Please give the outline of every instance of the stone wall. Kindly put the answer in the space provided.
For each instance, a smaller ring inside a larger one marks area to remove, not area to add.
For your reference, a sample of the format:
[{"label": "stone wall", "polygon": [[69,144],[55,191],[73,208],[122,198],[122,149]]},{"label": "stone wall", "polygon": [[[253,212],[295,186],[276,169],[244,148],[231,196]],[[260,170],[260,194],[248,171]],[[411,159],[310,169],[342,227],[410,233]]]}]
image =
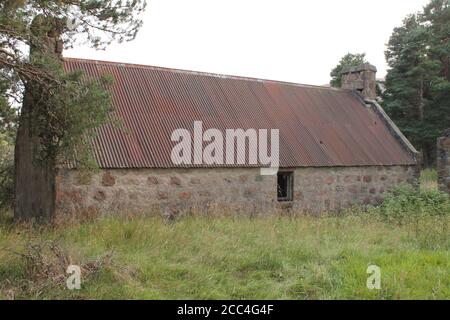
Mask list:
[{"label": "stone wall", "polygon": [[359,91],[364,99],[374,100],[377,98],[376,85],[376,74],[377,70],[376,67],[369,64],[363,64],[357,67],[348,67],[343,69],[341,76],[341,85],[342,89],[354,90]]},{"label": "stone wall", "polygon": [[437,149],[437,159],[438,179],[439,189],[444,192],[448,192],[450,195],[450,133],[446,137],[438,138]]},{"label": "stone wall", "polygon": [[276,176],[260,176],[258,168],[190,169],[152,169],[104,170],[92,175],[86,175],[74,170],[61,171],[57,181],[57,205],[59,214],[74,215],[84,210],[91,211],[99,211],[105,214],[142,213],[172,216],[194,211],[213,215],[223,209],[244,214],[268,214],[283,209],[292,209],[298,212],[336,211],[354,204],[376,204],[380,202],[383,192],[403,182],[415,183],[417,176],[416,166],[401,166],[379,167],[317,168],[298,168],[294,170],[294,202],[278,202],[276,193],[277,181]]}]

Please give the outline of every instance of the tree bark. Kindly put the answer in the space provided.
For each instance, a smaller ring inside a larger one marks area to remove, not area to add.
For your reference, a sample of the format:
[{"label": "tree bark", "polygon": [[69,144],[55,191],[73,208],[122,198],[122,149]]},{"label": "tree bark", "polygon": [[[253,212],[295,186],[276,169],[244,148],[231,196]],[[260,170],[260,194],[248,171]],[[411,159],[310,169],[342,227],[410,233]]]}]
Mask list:
[{"label": "tree bark", "polygon": [[[38,93],[43,90],[38,83],[34,83],[30,80],[26,85],[23,104],[20,116],[15,148],[15,219],[18,221],[35,221],[41,223],[47,223],[51,222],[55,215],[56,199],[56,192],[55,181],[57,169],[56,166],[56,159],[38,160],[39,153],[42,148],[42,143],[37,130],[33,130],[33,125],[36,119],[36,115],[33,111],[39,107],[39,100],[32,95],[40,96]],[[58,20],[50,21],[43,16],[38,16],[34,19],[31,31],[36,38],[39,37],[39,45],[32,46],[30,50],[30,57],[36,54],[40,54],[53,55],[62,60],[62,42],[60,38],[60,30],[58,27]],[[50,31],[45,26],[51,26]]]},{"label": "tree bark", "polygon": [[424,82],[425,81],[421,80],[418,94],[418,101],[419,99],[418,105],[418,109],[419,119],[422,123],[424,119],[424,109],[425,105],[424,98]]},{"label": "tree bark", "polygon": [[25,96],[20,118],[15,147],[15,219],[18,221],[35,221],[41,223],[46,223],[50,222],[54,216],[56,195],[55,184],[55,167],[53,163],[49,162],[44,163],[36,159],[36,154],[40,148],[40,138],[32,131],[32,111],[34,103],[31,92],[27,88]]},{"label": "tree bark", "polygon": [[426,169],[432,168],[435,162],[435,158],[433,152],[434,154],[435,149],[429,144],[424,144],[422,147],[422,166],[425,170]]},{"label": "tree bark", "polygon": [[[424,117],[424,109],[425,105],[424,98],[424,82],[422,79],[419,84],[418,94],[417,101],[418,99],[417,108],[417,115],[420,122],[423,123]],[[421,151],[422,155],[422,168],[428,168],[430,159],[429,148],[424,144],[422,147]]]}]

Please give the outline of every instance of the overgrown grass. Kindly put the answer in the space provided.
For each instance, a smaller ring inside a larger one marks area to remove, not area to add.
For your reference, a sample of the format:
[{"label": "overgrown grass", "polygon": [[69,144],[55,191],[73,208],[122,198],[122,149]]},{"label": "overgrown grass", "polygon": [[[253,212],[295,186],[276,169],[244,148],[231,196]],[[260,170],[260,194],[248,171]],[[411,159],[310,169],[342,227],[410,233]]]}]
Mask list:
[{"label": "overgrown grass", "polygon": [[431,190],[437,190],[438,188],[437,183],[438,175],[436,170],[434,169],[426,169],[421,172],[421,177],[420,181],[421,189],[422,191]]},{"label": "overgrown grass", "polygon": [[[0,298],[79,299],[450,299],[450,235],[447,227],[450,222],[449,199],[433,190],[418,191],[402,188],[390,194],[384,205],[378,208],[371,208],[366,212],[356,208],[340,215],[261,218],[227,217],[219,218],[189,217],[169,222],[159,218],[104,218],[93,222],[40,230],[15,227],[7,221],[0,226]],[[82,265],[111,253],[111,261],[83,282],[81,290],[70,291],[60,284],[41,290],[34,290],[29,263],[11,251],[24,253],[28,243],[38,243],[44,241],[52,241],[59,244],[72,264]],[[366,269],[371,263],[381,267],[381,290],[369,290],[366,285],[367,278]],[[407,212],[414,212],[414,218],[408,217]]]},{"label": "overgrown grass", "polygon": [[[0,279],[2,296],[20,298],[137,299],[181,299],[185,298],[204,299],[285,299],[439,299],[450,298],[450,236],[446,235],[434,236],[423,231],[425,236],[417,233],[413,225],[392,225],[366,215],[350,215],[343,217],[263,218],[259,219],[237,218],[187,218],[170,223],[157,218],[103,219],[93,223],[78,225],[52,230],[22,232],[12,227],[2,227],[0,238]],[[22,252],[29,240],[35,242],[43,239],[56,241],[70,255],[73,264],[80,264],[112,252],[112,263],[84,284],[81,291],[69,291],[62,286],[31,296],[15,286],[27,278],[27,267],[22,258],[2,248]],[[366,286],[368,264],[380,265],[382,272],[382,290],[370,291]],[[425,222],[440,225],[444,219]]]}]

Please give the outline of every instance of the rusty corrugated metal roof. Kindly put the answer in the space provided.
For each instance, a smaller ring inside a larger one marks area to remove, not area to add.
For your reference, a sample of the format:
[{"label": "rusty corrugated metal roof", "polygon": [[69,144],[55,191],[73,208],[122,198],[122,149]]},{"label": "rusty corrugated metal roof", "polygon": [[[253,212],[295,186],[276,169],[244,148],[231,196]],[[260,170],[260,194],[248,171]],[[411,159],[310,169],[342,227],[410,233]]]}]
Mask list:
[{"label": "rusty corrugated metal roof", "polygon": [[280,129],[280,167],[360,166],[377,165],[404,165],[415,164],[415,160],[393,136],[386,125],[372,109],[367,107],[349,91],[272,81],[178,70],[147,66],[77,59],[65,59],[65,66],[67,71],[83,70],[87,76],[98,76],[102,74],[113,74],[115,81],[112,91],[115,114],[122,119],[124,128],[105,125],[98,130],[98,136],[94,138],[96,156],[102,168],[159,168],[180,167],[173,164],[170,157],[172,147],[176,144],[170,140],[173,130],[184,127],[192,132],[194,121],[202,121],[204,129],[217,128],[223,132],[227,129]]}]

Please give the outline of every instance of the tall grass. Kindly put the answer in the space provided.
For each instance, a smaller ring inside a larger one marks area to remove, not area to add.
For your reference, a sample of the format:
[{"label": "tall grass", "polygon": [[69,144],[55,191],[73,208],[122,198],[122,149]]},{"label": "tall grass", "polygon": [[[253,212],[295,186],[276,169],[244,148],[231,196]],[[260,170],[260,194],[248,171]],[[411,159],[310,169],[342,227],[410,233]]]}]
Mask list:
[{"label": "tall grass", "polygon": [[[141,299],[358,299],[419,299],[450,298],[450,237],[433,238],[433,247],[425,245],[410,225],[391,225],[374,216],[355,214],[344,217],[300,218],[275,217],[254,219],[244,218],[187,218],[170,223],[158,218],[103,219],[93,223],[76,225],[60,229],[20,234],[14,229],[1,229],[0,247],[21,252],[28,241],[53,240],[67,251],[73,263],[80,264],[112,252],[112,264],[85,283],[80,291],[69,291],[61,287],[43,292],[38,296],[28,296],[17,284],[22,283],[27,274],[26,266],[20,257],[4,250],[0,250],[0,291],[4,297],[8,296],[16,298]],[[367,269],[368,264],[376,264],[382,268],[382,289],[373,291],[366,289]]]},{"label": "tall grass", "polygon": [[[7,221],[0,225],[0,298],[151,299],[450,299],[450,236],[449,232],[450,214],[448,197],[431,188],[418,191],[405,186],[390,193],[382,206],[364,211],[356,207],[338,215],[255,218],[230,216],[226,217],[187,217],[173,221],[152,217],[104,218],[87,223],[77,223],[56,228],[30,229],[15,227]],[[81,291],[69,291],[60,284],[39,290],[34,290],[36,274],[30,273],[30,266],[18,253],[26,253],[27,244],[51,241],[57,244],[73,264],[85,265],[111,253],[111,261],[83,282]],[[381,290],[368,290],[366,268],[373,263],[381,268]]]},{"label": "tall grass", "polygon": [[421,190],[437,190],[438,188],[437,183],[438,175],[436,170],[434,169],[426,169],[421,172],[420,182]]}]

